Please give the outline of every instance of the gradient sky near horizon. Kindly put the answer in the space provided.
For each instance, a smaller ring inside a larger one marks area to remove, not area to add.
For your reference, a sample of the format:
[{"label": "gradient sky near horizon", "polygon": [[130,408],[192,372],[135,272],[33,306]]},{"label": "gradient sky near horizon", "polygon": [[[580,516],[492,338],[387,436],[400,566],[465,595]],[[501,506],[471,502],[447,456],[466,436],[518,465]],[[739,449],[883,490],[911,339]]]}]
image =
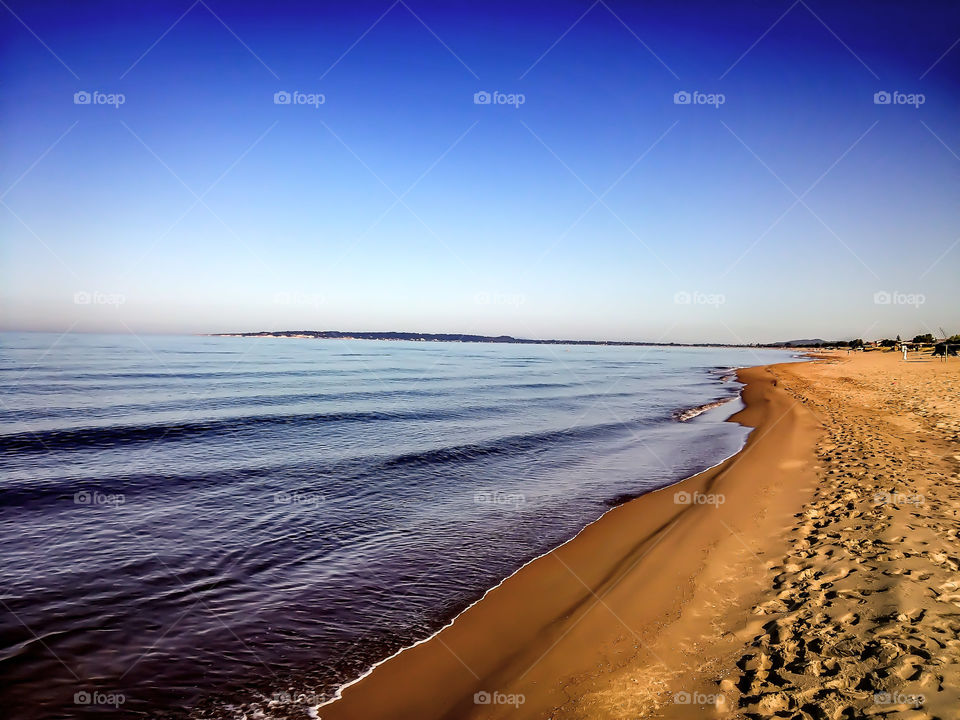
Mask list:
[{"label": "gradient sky near horizon", "polygon": [[[243,3],[214,0],[151,3],[6,1],[0,12],[0,306],[0,329],[142,332],[221,332],[294,329],[387,330],[660,341],[761,342],[807,337],[878,337],[960,329],[960,4],[944,2],[592,2],[445,2]],[[475,104],[475,92],[522,93],[523,105]],[[278,91],[323,94],[319,106],[274,103]],[[723,105],[676,104],[677,92],[722,93]],[[123,94],[123,105],[75,104],[77,92]],[[878,91],[924,96],[921,105],[874,102]]]}]

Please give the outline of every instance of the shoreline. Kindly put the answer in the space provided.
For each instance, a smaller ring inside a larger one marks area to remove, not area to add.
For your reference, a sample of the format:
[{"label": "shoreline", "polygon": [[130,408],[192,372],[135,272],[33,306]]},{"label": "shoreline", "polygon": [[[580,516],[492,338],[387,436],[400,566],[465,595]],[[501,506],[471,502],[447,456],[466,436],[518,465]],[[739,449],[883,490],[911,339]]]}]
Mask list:
[{"label": "shoreline", "polygon": [[[610,501],[610,506],[598,517],[588,523],[574,535],[557,546],[528,560],[493,586],[484,591],[482,595],[464,608],[437,630],[428,636],[396,651],[382,660],[378,661],[356,678],[342,684],[336,689],[334,696],[316,706],[318,710],[331,705],[340,700],[344,691],[359,683],[372,674],[379,666],[392,660],[407,651],[432,640],[445,630],[453,625],[460,617],[485,600],[487,596],[529,566],[575,540],[592,525],[602,521],[607,514],[619,507],[638,500],[648,494],[672,488],[693,478],[716,469],[736,456],[746,447],[747,438],[739,449],[699,472],[638,495],[628,496],[621,501]],[[686,423],[704,413],[735,401],[742,400],[742,389],[737,394],[673,413],[675,422]],[[753,366],[731,368],[730,376],[735,378],[739,371]],[[721,422],[728,422],[743,409],[734,412]],[[687,417],[685,413],[693,413]]]},{"label": "shoreline", "polygon": [[[345,718],[541,717],[562,704],[564,684],[558,674],[549,688],[550,674],[532,672],[543,660],[556,667],[557,645],[569,645],[581,632],[574,627],[600,608],[615,617],[600,591],[613,594],[619,584],[633,584],[636,567],[622,568],[627,559],[635,559],[634,566],[649,563],[662,541],[665,549],[677,540],[663,541],[681,524],[685,530],[700,520],[717,520],[736,542],[742,541],[721,517],[710,518],[726,504],[726,494],[703,492],[721,486],[745,484],[725,476],[737,474],[735,466],[761,443],[785,416],[798,410],[795,403],[779,414],[791,400],[777,385],[770,369],[791,363],[735,369],[737,380],[745,385],[737,396],[745,406],[725,420],[753,428],[740,450],[703,471],[612,507],[558,547],[530,560],[485,593],[436,632],[373,665],[359,677],[339,687],[334,697],[316,707],[321,720]],[[669,617],[684,594],[668,594],[658,600],[657,611],[642,611],[648,621]],[[694,531],[682,548],[693,562],[683,563],[694,574],[686,579],[691,586],[703,571],[698,553],[704,548],[690,547],[691,538],[703,535]],[[624,555],[606,553],[602,563],[591,557],[600,545],[605,548],[614,535]],[[520,669],[536,648],[543,652],[518,679],[511,682],[509,669]],[[513,630],[513,641],[489,647],[490,632]],[[718,522],[708,522],[712,542],[717,542]],[[544,587],[557,592],[530,602]],[[622,532],[641,518],[641,531]],[[622,626],[610,641],[622,645],[623,630]],[[794,467],[794,473],[809,464],[809,456]],[[604,566],[604,572],[582,570],[591,566]],[[620,619],[598,624],[608,629]],[[513,703],[497,703],[498,698],[513,699]],[[807,417],[807,435],[814,428]]]}]

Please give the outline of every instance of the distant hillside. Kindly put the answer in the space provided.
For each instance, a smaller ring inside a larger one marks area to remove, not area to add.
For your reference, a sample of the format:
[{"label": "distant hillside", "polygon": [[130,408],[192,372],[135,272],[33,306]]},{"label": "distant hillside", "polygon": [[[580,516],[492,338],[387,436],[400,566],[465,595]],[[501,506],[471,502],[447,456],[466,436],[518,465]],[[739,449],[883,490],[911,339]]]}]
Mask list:
[{"label": "distant hillside", "polygon": [[779,342],[771,344],[774,346],[793,347],[807,347],[827,344],[827,341],[820,339],[801,339],[797,340],[793,340]]},{"label": "distant hillside", "polygon": [[364,332],[292,330],[290,331],[268,331],[241,333],[219,333],[211,335],[222,337],[297,337],[301,338],[377,340],[434,342],[507,343],[514,344],[616,346],[704,347],[756,347],[756,345],[738,345],[719,343],[663,343],[595,340],[527,339],[504,335],[498,336],[487,336],[471,334],[393,332]]}]

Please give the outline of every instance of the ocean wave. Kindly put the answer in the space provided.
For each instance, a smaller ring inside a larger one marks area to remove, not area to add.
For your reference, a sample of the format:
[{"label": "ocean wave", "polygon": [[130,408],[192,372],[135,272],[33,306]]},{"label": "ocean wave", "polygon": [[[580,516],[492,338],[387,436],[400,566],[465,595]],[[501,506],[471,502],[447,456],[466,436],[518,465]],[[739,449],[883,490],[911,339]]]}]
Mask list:
[{"label": "ocean wave", "polygon": [[537,451],[541,453],[562,442],[586,440],[595,437],[601,437],[618,430],[626,430],[643,425],[652,425],[667,419],[662,417],[650,416],[642,419],[636,418],[631,420],[576,426],[562,429],[502,436],[487,442],[442,447],[393,457],[382,464],[386,468],[404,466],[421,467],[431,465],[450,463],[461,463],[497,455],[506,455]]},{"label": "ocean wave", "polygon": [[286,414],[247,416],[210,420],[130,425],[91,426],[20,432],[0,435],[0,451],[33,452],[64,451],[86,449],[101,449],[150,442],[201,439],[265,426],[304,425],[319,423],[375,423],[389,421],[444,420],[460,415],[460,410],[419,410],[414,412],[382,412],[374,411]]},{"label": "ocean wave", "polygon": [[707,411],[723,405],[735,399],[738,395],[731,395],[731,396],[719,399],[714,401],[690,408],[680,410],[674,413],[674,419],[680,422],[686,422],[698,416]]}]

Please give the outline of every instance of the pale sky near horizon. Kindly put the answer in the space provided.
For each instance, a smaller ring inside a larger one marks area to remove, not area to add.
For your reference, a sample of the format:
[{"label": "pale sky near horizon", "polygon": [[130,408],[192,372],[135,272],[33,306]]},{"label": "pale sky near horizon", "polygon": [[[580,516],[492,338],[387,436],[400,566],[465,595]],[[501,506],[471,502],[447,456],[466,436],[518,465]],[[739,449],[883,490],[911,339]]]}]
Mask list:
[{"label": "pale sky near horizon", "polygon": [[378,2],[260,5],[210,0],[150,4],[9,1],[0,11],[0,309],[0,329],[194,333],[297,329],[456,332],[554,338],[736,343],[960,332],[960,6],[946,2],[829,4],[823,0],[769,3],[571,2]]}]

